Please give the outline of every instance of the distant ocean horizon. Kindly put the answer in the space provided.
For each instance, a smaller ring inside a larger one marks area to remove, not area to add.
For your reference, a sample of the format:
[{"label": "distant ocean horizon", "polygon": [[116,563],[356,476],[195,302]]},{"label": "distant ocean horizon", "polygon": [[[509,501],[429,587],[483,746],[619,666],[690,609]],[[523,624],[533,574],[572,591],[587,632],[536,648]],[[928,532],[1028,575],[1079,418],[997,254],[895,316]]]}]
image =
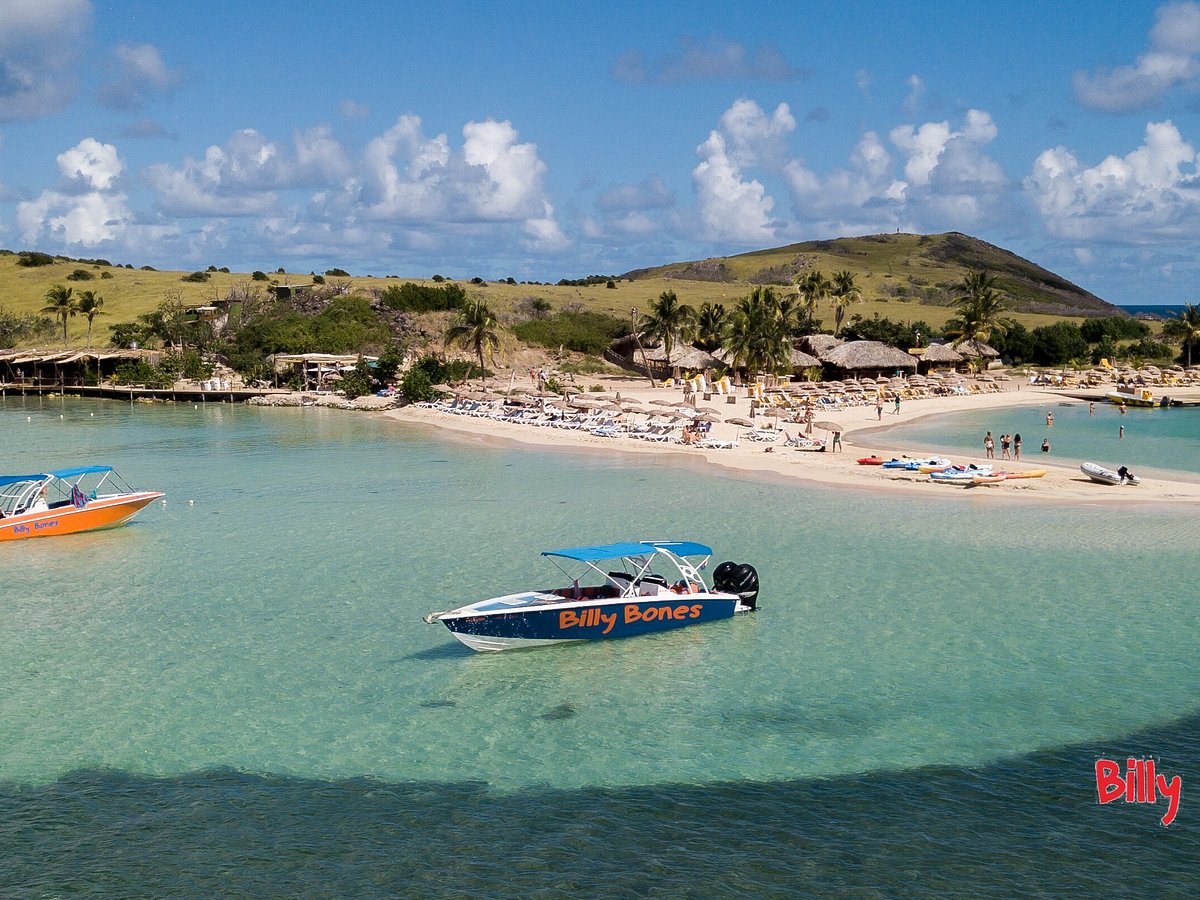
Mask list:
[{"label": "distant ocean horizon", "polygon": [[1119,305],[1119,307],[1131,315],[1135,316],[1148,315],[1153,315],[1162,318],[1167,318],[1182,312],[1184,304],[1174,304],[1172,305]]}]

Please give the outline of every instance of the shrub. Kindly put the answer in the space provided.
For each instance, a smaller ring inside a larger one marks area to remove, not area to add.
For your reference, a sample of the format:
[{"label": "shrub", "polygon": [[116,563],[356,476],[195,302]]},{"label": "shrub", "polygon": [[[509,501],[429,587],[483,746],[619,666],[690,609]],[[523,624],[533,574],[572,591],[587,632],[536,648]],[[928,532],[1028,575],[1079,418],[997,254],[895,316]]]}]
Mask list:
[{"label": "shrub", "polygon": [[560,347],[593,355],[600,355],[614,339],[628,333],[628,322],[600,312],[563,310],[552,316],[520,323],[513,327],[514,334],[523,341],[554,349]]},{"label": "shrub", "polygon": [[1104,317],[1088,318],[1079,325],[1082,336],[1090,343],[1096,343],[1107,337],[1114,341],[1125,339],[1138,339],[1150,336],[1150,329],[1147,324],[1137,319],[1126,316],[1110,316]]},{"label": "shrub", "polygon": [[432,277],[432,281],[436,283],[443,283],[446,279],[442,275],[438,274],[434,274]]},{"label": "shrub", "polygon": [[360,356],[353,370],[344,374],[340,386],[346,397],[350,400],[372,393],[372,380],[367,362]]},{"label": "shrub", "polygon": [[20,253],[17,261],[18,265],[24,267],[38,267],[52,265],[55,261],[54,257],[46,253],[31,251],[25,251]]},{"label": "shrub", "polygon": [[153,267],[148,265],[144,265],[140,267],[140,271],[146,271],[151,272],[158,271]]},{"label": "shrub", "polygon": [[611,279],[607,281],[606,286],[607,289],[616,289],[616,283]]},{"label": "shrub", "polygon": [[426,312],[461,309],[466,301],[466,291],[459,285],[451,284],[441,287],[422,286],[409,282],[399,285],[389,285],[380,295],[380,301],[386,306],[393,309],[412,312]]},{"label": "shrub", "polygon": [[434,397],[431,379],[424,369],[414,366],[404,376],[400,384],[400,392],[408,403],[426,402]]},{"label": "shrub", "polygon": [[477,286],[481,286],[486,284],[485,280],[478,276],[471,278],[470,283]]},{"label": "shrub", "polygon": [[250,277],[254,281],[268,281],[269,279],[266,273],[260,270],[255,270]]},{"label": "shrub", "polygon": [[313,275],[312,278],[314,284],[320,284],[322,285],[326,283],[325,277],[321,275]]},{"label": "shrub", "polygon": [[111,272],[105,271],[100,274],[100,279],[113,279],[114,277]]},{"label": "shrub", "polygon": [[210,280],[210,274],[207,272],[203,272],[197,271],[185,276],[182,276],[180,280],[184,282],[199,283],[204,283]]},{"label": "shrub", "polygon": [[67,281],[83,281],[92,280],[95,276],[89,271],[85,269],[76,269],[66,276]]},{"label": "shrub", "polygon": [[165,374],[157,367],[150,364],[144,360],[136,360],[119,365],[113,375],[113,382],[118,384],[133,385],[141,384],[147,387],[168,387],[174,380],[169,374]]},{"label": "shrub", "polygon": [[333,268],[325,271],[325,276],[336,277],[350,277],[348,272],[346,270],[338,268]]},{"label": "shrub", "polygon": [[1145,338],[1137,342],[1130,344],[1121,349],[1121,353],[1124,357],[1131,358],[1153,359],[1158,360],[1170,358],[1174,355],[1174,349],[1170,344]]}]

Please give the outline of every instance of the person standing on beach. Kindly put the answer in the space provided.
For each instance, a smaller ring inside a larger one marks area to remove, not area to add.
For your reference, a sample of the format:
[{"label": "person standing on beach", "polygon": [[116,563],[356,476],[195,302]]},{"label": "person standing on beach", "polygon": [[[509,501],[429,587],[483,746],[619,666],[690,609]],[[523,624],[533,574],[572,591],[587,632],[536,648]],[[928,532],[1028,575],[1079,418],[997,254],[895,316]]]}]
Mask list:
[{"label": "person standing on beach", "polygon": [[1000,436],[1000,440],[1002,455],[1002,459],[1010,459],[1011,457],[1010,451],[1011,437],[1008,433],[1005,433]]},{"label": "person standing on beach", "polygon": [[1019,460],[1021,457],[1021,453],[1022,439],[1020,433],[1015,433],[1013,437],[1013,446],[1014,460]]},{"label": "person standing on beach", "polygon": [[894,405],[893,414],[898,415],[900,414],[901,404],[901,399],[899,394],[896,394],[894,398]]},{"label": "person standing on beach", "polygon": [[877,420],[881,420],[883,411],[883,403],[882,398],[877,398],[876,407],[877,416]]},{"label": "person standing on beach", "polygon": [[985,451],[986,458],[994,459],[994,439],[991,432],[987,430],[983,444]]}]

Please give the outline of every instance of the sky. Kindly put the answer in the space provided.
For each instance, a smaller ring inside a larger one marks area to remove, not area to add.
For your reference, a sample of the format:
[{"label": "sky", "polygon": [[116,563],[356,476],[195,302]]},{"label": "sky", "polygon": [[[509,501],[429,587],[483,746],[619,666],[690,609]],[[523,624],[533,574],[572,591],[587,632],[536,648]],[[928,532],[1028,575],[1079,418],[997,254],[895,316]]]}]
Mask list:
[{"label": "sky", "polygon": [[0,247],[176,269],[324,271],[335,266],[356,274],[553,281],[836,237],[890,232],[964,232],[1011,250],[1118,304],[1196,303],[1200,266],[1200,3],[1086,2],[783,2],[729,3],[343,2],[0,0]]}]

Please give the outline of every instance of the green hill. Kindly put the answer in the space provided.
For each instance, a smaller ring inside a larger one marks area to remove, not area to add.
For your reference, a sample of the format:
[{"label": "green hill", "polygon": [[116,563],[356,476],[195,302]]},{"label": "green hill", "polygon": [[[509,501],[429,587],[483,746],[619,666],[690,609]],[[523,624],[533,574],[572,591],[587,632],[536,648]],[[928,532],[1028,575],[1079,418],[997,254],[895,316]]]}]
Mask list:
[{"label": "green hill", "polygon": [[992,244],[955,232],[936,235],[888,234],[805,242],[727,257],[676,263],[629,272],[624,277],[638,280],[650,278],[700,282],[791,285],[801,273],[816,270],[829,276],[836,271],[852,271],[866,302],[896,300],[947,307],[956,293],[955,286],[969,269],[983,270],[997,276],[997,286],[1008,295],[1010,308],[1017,313],[1070,316],[1122,315],[1121,309],[1046,269]]}]

